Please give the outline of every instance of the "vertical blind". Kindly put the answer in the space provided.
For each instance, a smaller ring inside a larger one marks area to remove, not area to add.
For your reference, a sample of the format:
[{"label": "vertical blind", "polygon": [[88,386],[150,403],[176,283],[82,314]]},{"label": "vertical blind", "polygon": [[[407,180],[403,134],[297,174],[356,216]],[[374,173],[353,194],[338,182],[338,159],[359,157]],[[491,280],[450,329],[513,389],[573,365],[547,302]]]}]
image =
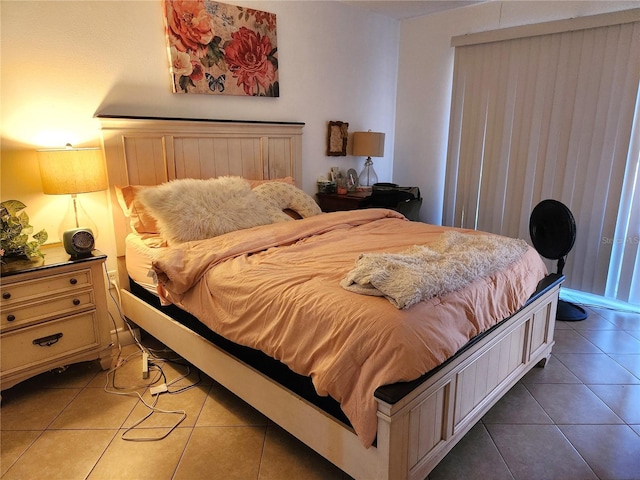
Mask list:
[{"label": "vertical blind", "polygon": [[[529,240],[529,217],[536,203],[548,198],[559,200],[570,208],[576,220],[577,238],[564,270],[568,286],[575,289],[640,303],[640,259],[638,249],[640,234],[639,136],[638,92],[640,81],[640,10],[633,10],[623,17],[624,22],[592,27],[581,18],[579,28],[567,21],[533,34],[530,25],[522,38],[510,28],[508,38],[481,42],[456,46],[443,221],[446,225],[476,229]],[[549,263],[550,270],[555,272],[555,265]]]}]

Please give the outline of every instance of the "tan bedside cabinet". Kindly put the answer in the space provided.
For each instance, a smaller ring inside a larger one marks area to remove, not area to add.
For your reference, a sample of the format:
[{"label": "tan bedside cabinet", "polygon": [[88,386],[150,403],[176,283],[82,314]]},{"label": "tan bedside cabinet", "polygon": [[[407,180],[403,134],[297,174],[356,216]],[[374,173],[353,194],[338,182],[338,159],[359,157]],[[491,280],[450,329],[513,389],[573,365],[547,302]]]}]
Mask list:
[{"label": "tan bedside cabinet", "polygon": [[42,249],[45,256],[44,265],[4,274],[0,279],[0,389],[3,390],[39,373],[78,362],[99,359],[103,370],[111,367],[112,346],[107,302],[104,264],[107,256],[94,249],[92,257],[72,260],[62,247],[46,247]]}]

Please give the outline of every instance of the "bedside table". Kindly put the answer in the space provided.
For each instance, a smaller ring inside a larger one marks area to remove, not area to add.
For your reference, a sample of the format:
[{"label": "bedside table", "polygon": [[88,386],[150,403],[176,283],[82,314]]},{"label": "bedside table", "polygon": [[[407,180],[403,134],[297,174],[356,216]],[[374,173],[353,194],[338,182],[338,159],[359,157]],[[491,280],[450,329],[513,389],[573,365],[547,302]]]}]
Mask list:
[{"label": "bedside table", "polygon": [[357,192],[358,191],[340,195],[342,194],[330,193],[316,193],[317,200],[320,207],[323,212],[329,212],[351,210],[355,210],[361,208],[367,198],[371,195],[371,191],[365,191]]},{"label": "bedside table", "polygon": [[106,370],[111,366],[111,338],[107,304],[104,266],[107,256],[96,250],[91,257],[72,260],[62,247],[43,247],[42,251],[45,255],[45,264],[19,271],[2,274],[0,289],[0,389],[3,390],[39,373],[78,362],[99,359],[102,368]]}]

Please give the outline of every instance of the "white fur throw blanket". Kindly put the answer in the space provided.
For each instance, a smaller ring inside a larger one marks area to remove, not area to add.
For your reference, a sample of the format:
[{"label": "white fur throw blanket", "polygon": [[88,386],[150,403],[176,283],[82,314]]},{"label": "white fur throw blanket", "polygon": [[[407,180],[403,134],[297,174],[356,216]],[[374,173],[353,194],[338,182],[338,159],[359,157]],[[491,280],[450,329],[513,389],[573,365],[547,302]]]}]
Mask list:
[{"label": "white fur throw blanket", "polygon": [[429,246],[414,246],[402,253],[362,253],[356,261],[355,266],[340,283],[342,287],[355,293],[385,297],[395,306],[400,309],[406,309],[420,301],[459,290],[475,280],[487,276],[519,259],[529,248],[526,241],[491,235],[466,234],[454,231],[446,231],[439,241]]}]

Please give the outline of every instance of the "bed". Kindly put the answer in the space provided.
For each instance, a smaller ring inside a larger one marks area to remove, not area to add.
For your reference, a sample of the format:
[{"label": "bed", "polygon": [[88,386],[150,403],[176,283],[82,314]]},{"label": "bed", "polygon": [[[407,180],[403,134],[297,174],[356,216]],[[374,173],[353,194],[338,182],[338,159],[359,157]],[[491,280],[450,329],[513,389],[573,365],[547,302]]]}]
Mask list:
[{"label": "bed", "polygon": [[[380,209],[324,214],[293,221],[262,225],[167,249],[151,260],[160,285],[154,296],[153,285],[144,285],[144,267],[134,267],[130,220],[119,206],[124,186],[152,186],[178,179],[212,179],[231,176],[259,182],[285,178],[301,186],[303,124],[110,117],[100,117],[108,173],[118,257],[118,274],[124,315],[350,475],[362,479],[423,479],[464,435],[532,366],[546,363],[552,349],[556,305],[562,276],[545,274],[536,265],[537,254],[530,249],[507,268],[522,269],[516,286],[505,287],[501,271],[491,275],[490,289],[510,291],[485,301],[486,288],[470,293],[465,304],[486,303],[487,308],[465,314],[478,324],[465,327],[465,339],[451,333],[454,346],[422,345],[422,323],[409,317],[438,305],[454,305],[449,294],[419,302],[407,309],[387,298],[362,295],[339,284],[368,238],[382,239],[379,250],[398,252],[390,231],[401,229],[409,243],[426,237],[443,238],[445,229],[409,221],[393,211]],[[324,296],[311,301],[291,286],[276,290],[280,303],[258,299],[259,287],[253,287],[255,296],[242,290],[244,282],[232,282],[240,271],[245,279],[258,275],[257,271],[275,269],[296,272],[296,261],[308,250],[316,263],[304,268],[322,272],[317,288]],[[357,339],[375,323],[384,323],[388,338],[402,338],[402,349],[376,339],[384,355],[370,365],[364,361],[366,340],[356,349],[347,346],[335,357],[324,357],[319,352],[338,338]],[[266,322],[270,318],[289,320],[302,348],[299,355],[283,341],[289,330]],[[332,309],[331,322],[311,336],[323,339],[319,348],[303,335],[320,318],[328,319],[327,308]],[[209,257],[224,244],[240,250],[229,261]],[[190,297],[203,299],[213,289],[217,301],[206,305],[190,301]],[[226,322],[232,327],[219,336],[214,330]],[[477,232],[452,232],[469,238],[478,239]],[[332,259],[326,270],[318,263],[321,258]],[[256,323],[240,328],[230,320]],[[459,322],[455,313],[442,324]],[[191,258],[205,259],[210,263],[193,264]],[[404,324],[417,326],[408,336]],[[341,388],[350,383],[355,384],[353,392]],[[413,346],[409,353],[404,352],[405,344]],[[323,362],[332,366],[322,371]]]}]

